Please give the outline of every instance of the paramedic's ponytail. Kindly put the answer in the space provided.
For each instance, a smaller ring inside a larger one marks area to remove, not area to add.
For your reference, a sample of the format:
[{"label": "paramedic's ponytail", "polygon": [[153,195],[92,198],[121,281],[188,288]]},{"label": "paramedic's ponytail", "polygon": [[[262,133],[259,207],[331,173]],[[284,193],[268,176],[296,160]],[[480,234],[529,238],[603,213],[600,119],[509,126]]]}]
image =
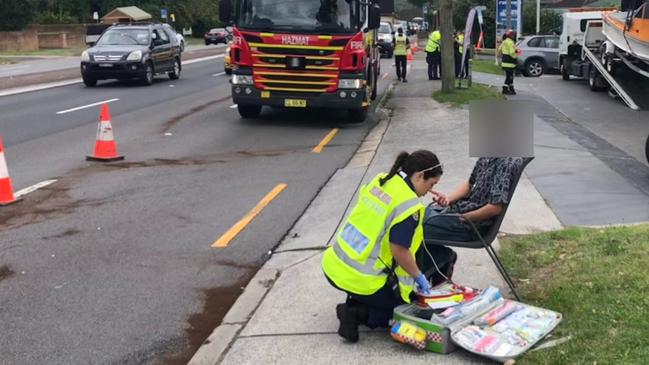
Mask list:
[{"label": "paramedic's ponytail", "polygon": [[387,175],[379,180],[380,185],[383,186],[386,181],[387,181],[397,174],[403,165],[405,161],[410,155],[409,153],[405,152],[401,152],[397,157],[391,169]]}]

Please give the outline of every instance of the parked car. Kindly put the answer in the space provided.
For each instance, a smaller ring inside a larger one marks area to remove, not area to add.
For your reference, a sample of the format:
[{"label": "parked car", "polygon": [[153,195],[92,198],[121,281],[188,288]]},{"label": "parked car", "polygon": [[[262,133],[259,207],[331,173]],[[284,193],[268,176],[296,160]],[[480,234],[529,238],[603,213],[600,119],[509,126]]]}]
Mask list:
[{"label": "parked car", "polygon": [[525,76],[534,77],[538,77],[550,70],[559,70],[559,36],[553,35],[540,35],[521,38],[516,46],[521,50],[518,59],[518,68]]},{"label": "parked car", "polygon": [[204,37],[205,45],[222,43],[227,44],[227,38],[228,32],[223,28],[214,28],[204,34]]},{"label": "parked car", "polygon": [[167,73],[168,77],[173,80],[178,79],[182,70],[180,46],[175,35],[169,33],[163,25],[159,24],[131,25],[127,24],[122,25],[118,24],[111,27],[104,32],[95,45],[83,52],[81,56],[81,73],[85,85],[89,87],[95,86],[98,80],[111,79],[139,79],[144,85],[151,85],[156,74]]},{"label": "parked car", "polygon": [[176,31],[170,24],[164,23],[163,24],[163,25],[170,35],[171,34],[175,34],[177,40],[179,44],[181,52],[184,52],[185,46],[185,41],[184,37],[181,33]]},{"label": "parked car", "polygon": [[229,44],[225,51],[224,60],[224,72],[229,75],[232,74],[233,66],[232,62],[231,53],[230,55],[231,49],[230,44]]},{"label": "parked car", "polygon": [[394,36],[391,24],[387,22],[381,22],[378,31],[377,41],[378,41],[379,50],[382,56],[389,58],[391,58],[393,54],[393,40]]}]

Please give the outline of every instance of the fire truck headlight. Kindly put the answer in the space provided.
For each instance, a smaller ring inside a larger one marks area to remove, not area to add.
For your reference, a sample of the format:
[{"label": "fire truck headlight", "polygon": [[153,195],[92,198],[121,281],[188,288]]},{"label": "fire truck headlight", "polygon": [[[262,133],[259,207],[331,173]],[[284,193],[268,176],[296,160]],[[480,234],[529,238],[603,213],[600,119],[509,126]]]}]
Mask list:
[{"label": "fire truck headlight", "polygon": [[252,85],[253,83],[253,77],[250,75],[238,75],[234,74],[232,78],[232,84],[237,85]]},{"label": "fire truck headlight", "polygon": [[361,89],[363,85],[363,80],[361,79],[340,79],[338,84],[338,88],[341,89]]}]

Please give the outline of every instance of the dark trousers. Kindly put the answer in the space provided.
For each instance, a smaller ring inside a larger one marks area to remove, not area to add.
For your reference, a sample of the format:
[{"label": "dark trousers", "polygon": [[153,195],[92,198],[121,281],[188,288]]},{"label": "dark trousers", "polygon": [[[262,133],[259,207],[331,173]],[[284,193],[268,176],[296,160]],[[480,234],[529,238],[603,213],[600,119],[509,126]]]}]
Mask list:
[{"label": "dark trousers", "polygon": [[456,78],[468,78],[468,59],[467,57],[464,61],[464,68],[462,68],[462,60],[463,54],[456,51],[454,60],[455,62],[455,74]]},{"label": "dark trousers", "polygon": [[515,69],[513,68],[504,68],[505,74],[506,74],[505,85],[508,86],[512,87],[514,83],[514,75]]},{"label": "dark trousers", "polygon": [[439,51],[434,52],[428,52],[426,59],[428,66],[428,79],[436,79],[440,77],[441,73],[441,55]]},{"label": "dark trousers", "polygon": [[400,79],[406,79],[407,67],[407,56],[405,55],[396,55],[395,57],[396,69],[397,77]]}]

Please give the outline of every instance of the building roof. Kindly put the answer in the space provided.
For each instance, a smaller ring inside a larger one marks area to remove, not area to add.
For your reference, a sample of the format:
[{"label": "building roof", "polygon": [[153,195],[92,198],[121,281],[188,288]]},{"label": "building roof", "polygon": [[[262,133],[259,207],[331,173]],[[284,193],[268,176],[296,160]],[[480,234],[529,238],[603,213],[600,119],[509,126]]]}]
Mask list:
[{"label": "building roof", "polygon": [[[543,0],[541,2],[542,8],[555,9],[579,8],[582,7],[589,7],[598,6],[593,3],[602,3],[598,0]],[[615,2],[617,1],[606,1],[609,3]]]},{"label": "building roof", "polygon": [[153,18],[150,14],[135,6],[130,6],[128,7],[119,7],[111,11],[103,17],[101,19],[121,17],[125,17],[129,18],[133,21],[138,21],[149,20]]}]

